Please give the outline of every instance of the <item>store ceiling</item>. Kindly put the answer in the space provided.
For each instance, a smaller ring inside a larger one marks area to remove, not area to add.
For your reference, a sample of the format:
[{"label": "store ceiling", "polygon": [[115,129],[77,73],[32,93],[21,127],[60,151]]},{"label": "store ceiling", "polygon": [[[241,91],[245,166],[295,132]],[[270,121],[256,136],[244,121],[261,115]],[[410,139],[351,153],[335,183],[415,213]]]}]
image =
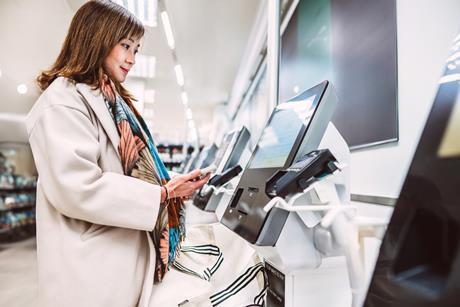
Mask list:
[{"label": "store ceiling", "polygon": [[[185,87],[189,97],[189,104],[198,127],[209,128],[214,107],[227,101],[259,6],[262,0],[165,0],[164,3],[169,14],[175,37],[178,62],[182,65],[185,78]],[[40,70],[50,66],[58,54],[72,16],[84,0],[0,0],[0,37],[1,41],[0,56],[0,113],[27,113],[39,94],[33,80]],[[154,132],[166,140],[183,140],[186,129],[184,110],[174,72],[172,54],[166,42],[160,20],[157,28],[148,28],[141,53],[156,56],[156,67],[155,78],[146,80],[146,88],[155,89],[154,118]],[[17,86],[22,83],[27,84],[28,92],[22,95],[18,94]]]}]

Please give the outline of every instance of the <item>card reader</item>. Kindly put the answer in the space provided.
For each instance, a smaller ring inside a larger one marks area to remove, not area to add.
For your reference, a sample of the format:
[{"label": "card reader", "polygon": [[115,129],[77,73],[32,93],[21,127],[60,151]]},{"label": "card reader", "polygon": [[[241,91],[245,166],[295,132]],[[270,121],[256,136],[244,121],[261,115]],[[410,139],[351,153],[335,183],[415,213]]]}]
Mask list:
[{"label": "card reader", "polygon": [[266,194],[270,197],[276,197],[274,196],[285,197],[291,194],[301,192],[305,189],[319,177],[326,174],[330,174],[339,168],[333,163],[337,161],[328,149],[323,150],[315,150],[301,157],[298,162],[295,163],[287,169],[278,171],[267,181],[266,188]]},{"label": "card reader", "polygon": [[213,191],[209,186],[219,187],[225,184],[238,175],[242,170],[241,166],[237,165],[229,169],[223,173],[214,175],[208,182],[205,186],[201,188],[195,196],[193,200],[193,204],[204,211],[208,202],[213,192]]},{"label": "card reader", "polygon": [[239,165],[237,165],[220,174],[216,174],[209,180],[208,185],[212,185],[216,187],[217,187],[221,186],[229,181],[233,178],[237,176],[242,170],[242,167]]}]

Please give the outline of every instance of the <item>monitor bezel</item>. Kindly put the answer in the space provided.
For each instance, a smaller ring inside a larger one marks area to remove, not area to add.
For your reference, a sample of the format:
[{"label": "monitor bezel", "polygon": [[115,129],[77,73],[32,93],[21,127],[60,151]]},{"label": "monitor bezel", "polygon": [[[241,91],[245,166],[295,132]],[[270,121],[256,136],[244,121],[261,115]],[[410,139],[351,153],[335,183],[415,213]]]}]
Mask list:
[{"label": "monitor bezel", "polygon": [[[326,80],[312,88],[306,90],[286,101],[277,105],[271,114],[259,139],[255,148],[247,165],[247,169],[255,170],[260,169],[265,169],[284,168],[292,164],[293,160],[296,156],[301,147],[302,142],[306,133],[311,126],[312,120],[315,116],[318,110],[327,88],[330,82]],[[258,144],[261,140],[263,136],[265,131],[270,125],[276,113],[275,110],[282,105],[286,103],[305,100],[299,98],[311,92],[307,97],[315,96],[315,100],[314,103],[316,106],[310,120],[307,125],[303,125],[300,129],[289,153],[283,165],[279,166],[255,167],[251,167],[252,164],[260,148]]]}]

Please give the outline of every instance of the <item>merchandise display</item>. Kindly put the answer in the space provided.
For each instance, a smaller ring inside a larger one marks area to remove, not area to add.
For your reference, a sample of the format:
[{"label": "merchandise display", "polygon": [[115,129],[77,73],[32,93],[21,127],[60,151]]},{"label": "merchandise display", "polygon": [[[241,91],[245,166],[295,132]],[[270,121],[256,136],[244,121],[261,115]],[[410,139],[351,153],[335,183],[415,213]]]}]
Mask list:
[{"label": "merchandise display", "polygon": [[[184,144],[173,144],[159,143],[157,147],[158,152],[163,162],[168,170],[181,173],[184,170],[186,165],[193,155],[193,153],[195,150],[195,146],[186,143]],[[201,145],[200,150],[204,147]]]},{"label": "merchandise display", "polygon": [[[35,234],[35,199],[36,179],[17,174],[15,172],[15,166],[14,162],[7,158],[7,156],[0,151],[0,243],[8,243],[21,240],[31,236]],[[8,151],[13,153],[16,151]]]},{"label": "merchandise display", "polygon": [[[176,171],[180,170],[181,165],[185,159],[187,155],[187,153],[190,149],[190,147],[186,147],[181,144],[158,144],[157,147],[158,152],[163,162],[168,169],[172,171]],[[184,153],[185,149],[187,152]]]}]

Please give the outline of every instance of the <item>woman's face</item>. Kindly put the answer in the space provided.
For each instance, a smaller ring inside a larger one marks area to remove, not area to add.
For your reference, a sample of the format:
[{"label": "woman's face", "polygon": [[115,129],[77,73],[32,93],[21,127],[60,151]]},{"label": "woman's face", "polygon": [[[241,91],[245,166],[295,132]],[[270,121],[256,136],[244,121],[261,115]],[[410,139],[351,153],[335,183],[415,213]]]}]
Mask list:
[{"label": "woman's face", "polygon": [[104,70],[112,80],[120,83],[124,82],[130,69],[134,66],[135,62],[135,57],[137,53],[140,46],[140,39],[127,38],[120,41],[111,51],[108,56],[104,59],[103,66]]}]

